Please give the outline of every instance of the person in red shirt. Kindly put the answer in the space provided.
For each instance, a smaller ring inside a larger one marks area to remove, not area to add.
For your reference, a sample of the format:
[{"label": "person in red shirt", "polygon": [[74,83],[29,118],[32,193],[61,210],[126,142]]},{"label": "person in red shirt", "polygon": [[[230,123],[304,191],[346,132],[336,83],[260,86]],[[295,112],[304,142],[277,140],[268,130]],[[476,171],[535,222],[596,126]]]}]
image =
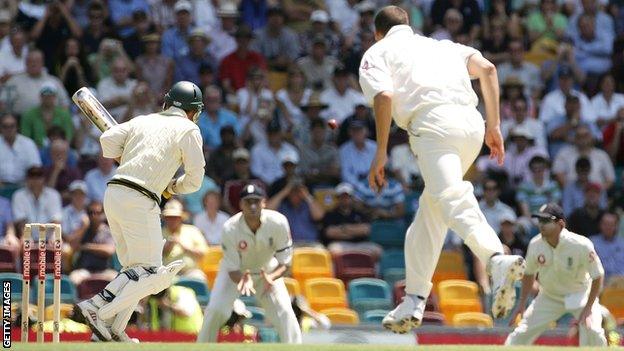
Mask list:
[{"label": "person in red shirt", "polygon": [[624,107],[621,107],[618,111],[614,120],[605,127],[603,131],[603,137],[604,147],[613,162],[615,167],[624,167]]},{"label": "person in red shirt", "polygon": [[222,81],[224,90],[228,95],[233,94],[239,89],[244,87],[247,73],[251,67],[258,67],[264,70],[267,70],[266,60],[260,53],[250,50],[249,48],[253,34],[250,28],[245,25],[241,25],[238,29],[235,35],[237,46],[237,50],[225,57],[221,62],[219,72],[219,79]]}]

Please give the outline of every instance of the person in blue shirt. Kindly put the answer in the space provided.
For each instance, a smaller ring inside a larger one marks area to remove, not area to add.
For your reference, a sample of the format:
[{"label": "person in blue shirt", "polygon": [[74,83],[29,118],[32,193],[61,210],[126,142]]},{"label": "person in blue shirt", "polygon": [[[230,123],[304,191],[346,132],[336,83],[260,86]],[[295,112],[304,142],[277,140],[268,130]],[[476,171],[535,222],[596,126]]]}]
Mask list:
[{"label": "person in blue shirt", "polygon": [[240,126],[237,115],[233,112],[227,109],[222,106],[222,92],[220,88],[212,84],[205,89],[204,98],[204,103],[205,109],[200,116],[198,122],[204,145],[204,149],[210,151],[217,149],[221,144],[220,132],[223,127],[228,126],[233,127],[237,136],[241,134]]},{"label": "person in blue shirt", "polygon": [[190,81],[200,86],[200,67],[204,66],[208,66],[216,69],[217,64],[216,60],[211,54],[207,52],[207,47],[211,39],[205,31],[199,28],[196,28],[191,31],[188,37],[188,53],[182,57],[175,58],[175,66],[174,81],[181,81],[183,80]]},{"label": "person in blue shirt", "polygon": [[174,9],[176,20],[176,25],[164,31],[162,38],[162,54],[167,57],[174,59],[178,58],[187,54],[189,50],[187,40],[187,38],[191,29],[193,19],[191,14],[192,6],[190,2],[186,0],[181,0],[176,2]]}]

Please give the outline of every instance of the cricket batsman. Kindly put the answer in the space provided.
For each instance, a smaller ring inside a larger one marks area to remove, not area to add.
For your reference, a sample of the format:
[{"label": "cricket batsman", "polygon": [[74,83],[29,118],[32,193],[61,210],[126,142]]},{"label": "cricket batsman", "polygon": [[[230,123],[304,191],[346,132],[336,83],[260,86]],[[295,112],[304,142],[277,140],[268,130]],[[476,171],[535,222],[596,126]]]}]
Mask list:
[{"label": "cricket batsman", "polygon": [[266,197],[263,188],[250,184],[244,187],[240,194],[240,212],[228,219],[224,225],[222,239],[223,256],[208,306],[206,307],[203,324],[197,338],[197,342],[216,342],[218,331],[230,317],[234,302],[241,294],[248,296],[254,295],[266,312],[266,317],[276,328],[282,342],[289,343],[301,343],[302,337],[299,325],[291,304],[291,299],[282,278],[292,259],[292,241],[288,221],[285,216],[276,211],[265,209]]},{"label": "cricket batsman", "polygon": [[[202,139],[196,121],[203,108],[202,92],[194,83],[181,80],[166,94],[162,112],[138,116],[125,123],[114,125],[100,136],[100,140],[104,157],[116,159],[120,164],[114,176],[108,183],[104,198],[104,208],[115,244],[118,257],[123,268],[116,278],[95,296],[76,305],[76,315],[86,323],[101,341],[132,342],[124,331],[129,319],[140,299],[151,294],[155,294],[170,286],[174,277],[183,266],[181,261],[173,262],[165,267],[162,263],[163,239],[160,220],[160,193],[168,195],[191,193],[199,189],[203,179],[205,162],[202,150]],[[186,172],[178,178],[172,179],[181,164]]]}]

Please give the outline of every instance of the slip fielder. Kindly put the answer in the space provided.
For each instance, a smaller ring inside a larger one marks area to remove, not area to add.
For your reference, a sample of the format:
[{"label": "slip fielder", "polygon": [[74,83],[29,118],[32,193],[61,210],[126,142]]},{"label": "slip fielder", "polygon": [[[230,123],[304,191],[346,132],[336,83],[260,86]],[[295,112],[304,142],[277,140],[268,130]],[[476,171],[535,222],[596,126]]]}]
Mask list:
[{"label": "slip fielder", "polygon": [[[203,179],[205,163],[202,150],[202,140],[199,129],[195,123],[203,107],[201,90],[194,83],[183,81],[175,84],[165,96],[165,101],[162,112],[136,117],[127,122],[112,126],[101,135],[100,140],[104,157],[117,159],[120,163],[115,175],[109,182],[104,196],[104,208],[115,243],[117,255],[123,268],[116,278],[95,296],[76,305],[76,315],[83,318],[100,341],[132,341],[124,331],[132,312],[139,300],[148,295],[157,293],[170,286],[174,277],[182,267],[182,261],[177,261],[166,266],[162,265],[163,239],[160,220],[160,193],[191,193],[200,188]],[[172,179],[181,164],[186,172],[177,179]]]},{"label": "slip fielder", "polygon": [[206,306],[203,324],[197,338],[197,342],[216,342],[218,331],[231,315],[233,303],[241,294],[248,296],[254,295],[266,312],[266,317],[277,330],[282,342],[289,343],[301,343],[302,339],[300,328],[291,304],[290,296],[282,278],[292,259],[292,242],[289,225],[285,216],[276,211],[265,209],[266,197],[263,188],[250,184],[244,187],[240,194],[240,203],[241,211],[228,219],[224,225],[222,239],[223,256],[207,308]]}]

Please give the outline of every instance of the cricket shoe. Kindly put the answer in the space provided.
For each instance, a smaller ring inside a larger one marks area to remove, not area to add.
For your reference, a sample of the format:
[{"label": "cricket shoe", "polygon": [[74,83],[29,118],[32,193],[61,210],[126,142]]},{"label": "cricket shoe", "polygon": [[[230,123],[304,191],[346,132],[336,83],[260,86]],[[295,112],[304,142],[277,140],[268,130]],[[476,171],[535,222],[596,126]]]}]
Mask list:
[{"label": "cricket shoe", "polygon": [[514,285],[515,281],[522,279],[525,270],[526,264],[525,260],[521,256],[515,255],[496,255],[491,257],[488,266],[488,272],[491,278],[493,295],[492,314],[495,318],[502,318],[506,316],[510,313],[514,306],[516,298],[516,293]]},{"label": "cricket shoe", "polygon": [[408,296],[405,296],[402,301],[395,309],[391,311],[383,318],[382,323],[383,327],[395,333],[404,334],[408,332],[413,328],[420,326],[425,308],[425,301],[421,301],[417,304],[414,303],[413,299]]},{"label": "cricket shoe", "polygon": [[79,303],[74,306],[74,317],[77,322],[85,324],[89,326],[89,327],[99,340],[100,341],[111,341],[111,335],[109,330],[104,321],[99,318],[97,313],[99,309],[96,305],[92,303],[90,298]]}]

